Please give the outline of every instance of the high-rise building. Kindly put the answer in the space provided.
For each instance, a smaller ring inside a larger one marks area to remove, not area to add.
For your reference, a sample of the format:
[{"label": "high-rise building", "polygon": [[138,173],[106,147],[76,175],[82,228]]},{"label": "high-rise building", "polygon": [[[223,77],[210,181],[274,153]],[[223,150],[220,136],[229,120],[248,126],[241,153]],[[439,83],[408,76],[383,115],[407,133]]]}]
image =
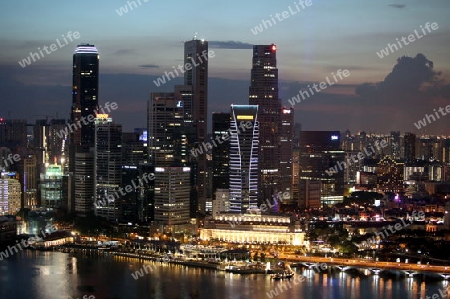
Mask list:
[{"label": "high-rise building", "polygon": [[400,158],[401,146],[400,135],[400,131],[392,131],[390,134],[390,154],[395,160],[399,160]]},{"label": "high-rise building", "polygon": [[[212,152],[212,190],[213,196],[217,189],[229,189],[229,152],[230,144],[228,140],[221,143],[217,142],[217,146],[213,147]],[[223,136],[229,135],[230,123],[230,113],[212,113],[212,134],[213,140],[222,140]]]},{"label": "high-rise building", "polygon": [[[14,149],[21,147],[24,148],[27,146],[27,135],[26,120],[16,119],[5,119],[0,116],[0,147],[7,147],[11,149]],[[14,152],[16,153],[15,149]]]},{"label": "high-rise building", "polygon": [[188,228],[190,220],[189,213],[190,174],[190,167],[155,167],[155,181],[154,185],[155,201],[155,220],[159,225],[163,226],[163,231],[169,231],[173,233],[183,232]]},{"label": "high-rise building", "polygon": [[33,140],[34,154],[36,155],[38,167],[48,162],[48,139],[47,141],[48,135],[49,127],[47,119],[40,119],[35,121],[36,122],[33,128]]},{"label": "high-rise building", "polygon": [[[260,157],[258,156],[259,140],[259,132],[258,109],[258,105],[231,105],[231,113],[230,130],[231,134],[230,143],[230,168],[229,172],[230,182],[230,211],[237,213],[245,213],[249,209],[257,208],[258,202],[258,170]],[[251,127],[245,127],[245,123],[250,123]]]},{"label": "high-rise building", "polygon": [[176,153],[176,145],[183,141],[177,139],[176,137],[182,129],[184,122],[184,108],[182,102],[180,102],[175,98],[175,94],[171,92],[161,92],[159,93],[151,93],[148,103],[148,138],[149,162],[150,164],[158,167],[173,166],[182,166],[180,165],[175,165],[177,160]]},{"label": "high-rise building", "polygon": [[184,85],[192,86],[193,102],[192,116],[197,130],[198,143],[205,141],[207,134],[207,120],[208,102],[207,98],[208,90],[208,41],[193,39],[184,43],[184,64],[189,64],[193,67],[191,69],[186,68],[184,75]]},{"label": "high-rise building", "polygon": [[294,125],[294,110],[291,108],[282,108],[281,118],[280,139],[280,181],[281,191],[285,194],[289,193],[290,197],[285,203],[294,204],[293,199],[293,153]]},{"label": "high-rise building", "polygon": [[65,159],[65,154],[68,154],[68,146],[69,136],[61,135],[59,137],[57,133],[61,134],[61,130],[63,130],[66,126],[66,119],[52,119],[49,123],[48,141],[48,145],[49,155],[48,153],[50,163],[56,163],[64,162],[60,159]]},{"label": "high-rise building", "polygon": [[97,49],[94,45],[86,44],[82,44],[77,46],[73,55],[73,68],[72,103],[70,124],[77,127],[71,130],[70,136],[69,157],[69,208],[74,207],[76,212],[81,215],[85,215],[93,210],[94,198],[94,163],[93,148],[95,145],[95,124],[91,121],[85,122],[95,116],[98,108],[99,59],[99,54]]},{"label": "high-rise building", "polygon": [[281,101],[278,94],[278,73],[276,55],[277,47],[273,44],[269,45],[257,45],[253,46],[253,53],[251,75],[251,84],[249,90],[249,105],[258,105],[259,139],[259,188],[259,194],[258,201],[262,202],[270,198],[281,189],[280,178],[281,175],[280,170],[280,146],[281,108]]},{"label": "high-rise building", "polygon": [[[94,167],[94,152],[80,152],[75,154],[75,166],[74,166],[76,170],[73,178],[74,182],[74,197],[69,198],[69,209],[73,207],[78,216],[86,216],[92,212],[94,207],[95,174]],[[71,188],[69,185],[69,189]]]},{"label": "high-rise building", "polygon": [[89,115],[95,116],[96,111],[98,108],[98,94],[99,72],[99,54],[97,49],[94,45],[86,44],[78,45],[73,55],[73,73],[72,100],[71,123],[76,124],[80,120],[81,128],[72,132],[71,144],[76,146],[89,147],[94,146],[95,140],[95,130],[93,121],[85,125],[81,120],[82,116],[86,121]]},{"label": "high-rise building", "polygon": [[[122,132],[122,159],[123,165],[132,165],[136,166],[142,163],[146,162],[147,152],[147,129],[136,129],[143,132]],[[145,138],[145,140],[142,139]]]},{"label": "high-rise building", "polygon": [[28,155],[27,157],[23,158],[18,164],[20,179],[22,186],[23,208],[33,209],[39,206],[38,198],[37,194],[38,188],[38,172],[37,161],[36,156],[32,155]]},{"label": "high-rise building", "polygon": [[45,172],[40,174],[40,183],[41,205],[42,207],[51,208],[57,208],[61,207],[65,205],[64,201],[63,192],[63,174],[61,165],[53,164],[49,164],[46,168]]},{"label": "high-rise building", "polygon": [[20,211],[21,205],[21,184],[17,178],[17,174],[13,172],[0,172],[0,216],[7,215],[14,215]]},{"label": "high-rise building", "polygon": [[[188,71],[187,67],[184,76],[184,85],[192,86],[192,115],[195,131],[194,147],[199,146],[207,139],[208,101],[208,42],[204,40],[198,40],[195,38],[184,43],[184,63],[192,66]],[[194,183],[197,193],[195,197],[197,202],[195,202],[197,212],[204,213],[206,208],[207,186],[207,164],[206,155],[197,155],[196,160],[197,165],[192,169],[197,172],[193,176],[195,179]]]},{"label": "high-rise building", "polygon": [[[344,192],[344,169],[337,170],[329,175],[326,171],[331,167],[338,165],[344,164],[345,152],[341,150],[340,141],[340,131],[302,131],[300,134],[300,180],[307,180],[320,181],[321,193],[321,205],[331,205],[342,201]],[[312,186],[317,187],[315,182],[308,185],[303,182],[299,185],[304,188],[299,188],[299,206],[303,208],[309,208],[307,205],[308,202],[306,197],[308,188]]]},{"label": "high-rise building", "polygon": [[122,143],[122,126],[114,123],[112,119],[106,114],[97,114],[95,121],[95,156],[94,160],[95,170],[95,198],[97,203],[95,211],[97,216],[103,217],[116,222],[121,216],[121,211],[120,204],[122,195],[118,193],[121,182],[122,151],[121,147]]},{"label": "high-rise building", "polygon": [[405,133],[404,138],[404,155],[405,165],[413,165],[416,160],[416,135],[412,133]]}]

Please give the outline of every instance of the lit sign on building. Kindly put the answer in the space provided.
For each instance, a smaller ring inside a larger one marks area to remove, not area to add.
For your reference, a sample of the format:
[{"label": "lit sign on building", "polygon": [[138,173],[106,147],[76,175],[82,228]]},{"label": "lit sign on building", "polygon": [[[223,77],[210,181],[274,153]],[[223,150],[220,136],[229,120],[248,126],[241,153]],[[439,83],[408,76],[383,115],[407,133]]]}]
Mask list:
[{"label": "lit sign on building", "polygon": [[177,103],[177,107],[179,108],[183,107],[183,102],[182,101],[178,101]]},{"label": "lit sign on building", "polygon": [[331,140],[337,140],[340,138],[336,135],[332,135],[331,138]]},{"label": "lit sign on building", "polygon": [[237,115],[237,120],[253,120],[254,118],[254,116],[252,115]]},{"label": "lit sign on building", "polygon": [[97,114],[96,117],[100,119],[106,119],[110,116],[107,114]]}]

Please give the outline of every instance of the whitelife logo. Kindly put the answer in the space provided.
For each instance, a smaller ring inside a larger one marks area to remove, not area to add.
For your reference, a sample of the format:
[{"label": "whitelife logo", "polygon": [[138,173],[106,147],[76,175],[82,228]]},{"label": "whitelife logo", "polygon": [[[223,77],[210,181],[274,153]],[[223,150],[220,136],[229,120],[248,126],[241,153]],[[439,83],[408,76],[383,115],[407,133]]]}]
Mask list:
[{"label": "whitelife logo", "polygon": [[[433,109],[434,113],[435,113],[436,117],[432,114],[425,114],[425,118],[424,116],[423,120],[420,120],[416,123],[414,123],[417,129],[421,129],[421,128],[426,126],[427,124],[426,120],[430,125],[432,121],[434,122],[438,119],[440,119],[440,117],[436,109]],[[444,108],[441,107],[437,110],[443,115],[441,116],[446,116],[448,112],[449,114],[450,112],[450,105],[447,105],[445,108],[446,113],[445,111],[444,113]]]},{"label": "whitelife logo", "polygon": [[[218,146],[214,140],[213,141],[213,137],[210,137],[211,141],[213,145],[212,146],[210,142],[202,142],[202,144],[197,148],[191,150],[191,154],[195,157],[196,157],[201,154],[205,153],[212,149]],[[231,136],[231,129],[227,130],[222,136],[216,136],[215,139],[219,144],[221,144],[229,140]],[[237,133],[240,134],[241,132],[239,128],[241,128],[243,132],[252,128],[253,126],[252,122],[248,121],[246,122],[242,122],[240,123]]]},{"label": "whitelife logo", "polygon": [[[336,75],[340,78],[340,80],[342,80],[347,77],[350,76],[350,72],[346,69],[342,71],[340,68],[339,71],[338,69],[335,76],[334,72],[331,73],[334,79],[334,82],[331,82],[327,75],[326,79],[327,83],[323,82],[321,82],[318,84],[314,83],[311,88],[309,84],[307,86],[310,92],[309,94],[307,90],[299,90],[299,93],[287,101],[294,107],[296,103],[300,103],[301,102],[300,95],[303,100],[305,100],[307,96],[308,98],[314,94],[313,88],[317,93],[333,85],[338,82]],[[317,88],[319,87],[320,89]]]},{"label": "whitelife logo", "polygon": [[[69,129],[71,134],[72,133],[77,129],[81,129],[82,125],[81,122],[85,125],[87,125],[95,120],[95,115],[91,114],[86,117],[82,116],[76,123],[69,123],[66,127],[65,129],[61,129],[60,132],[56,132],[56,134],[59,138],[63,138],[69,134]],[[113,103],[106,102],[104,107],[100,106],[97,112],[100,111],[104,114],[108,114],[112,111],[110,110],[115,110],[119,108],[116,102],[111,102]],[[105,113],[104,109],[106,109],[109,113]]]},{"label": "whitelife logo", "polygon": [[[25,69],[26,66],[31,64],[31,60],[33,60],[33,62],[42,58],[45,56],[43,52],[43,49],[47,55],[50,54],[60,48],[64,47],[64,46],[69,44],[69,43],[66,38],[67,37],[72,43],[75,39],[79,39],[80,35],[78,31],[73,32],[69,31],[66,36],[62,35],[63,38],[66,44],[62,44],[59,39],[59,38],[56,39],[57,45],[52,43],[49,47],[45,46],[44,46],[42,50],[39,46],[38,49],[39,53],[36,53],[30,52],[29,56],[21,61],[18,62],[21,67]],[[58,44],[59,48],[57,46]]]},{"label": "whitelife logo", "polygon": [[[417,40],[427,35],[427,33],[424,28],[420,25],[421,30],[424,35],[420,35],[417,30],[418,29],[414,30],[414,34],[410,34],[407,38],[403,36],[400,40],[396,38],[397,43],[400,48],[402,48],[402,43],[399,41],[401,40],[405,46],[406,46],[415,41],[417,36]],[[375,53],[380,57],[380,59],[385,57],[389,55],[389,54],[399,50],[399,49],[395,43],[392,44],[388,43],[387,47]],[[430,26],[432,30],[436,30],[439,28],[437,23],[435,22],[430,24],[428,21],[425,25],[426,30],[427,29],[428,33],[431,33]],[[408,39],[409,43],[405,40]]]},{"label": "whitelife logo", "polygon": [[119,193],[123,196],[124,196],[128,193],[132,192],[138,188],[144,186],[143,182],[148,183],[156,178],[154,173],[143,173],[142,178],[138,178],[138,183],[140,184],[136,184],[135,180],[130,181],[133,184],[128,185],[123,188],[119,186],[119,190],[114,192],[114,194],[110,194],[106,196],[107,197],[101,200],[97,200],[97,201],[93,203],[96,208],[105,207],[108,205],[108,202],[113,202],[117,199],[120,199]]},{"label": "whitelife logo", "polygon": [[[116,9],[117,14],[120,16],[121,16],[124,14],[128,13],[128,7],[130,8],[130,12],[131,11],[135,8],[137,8],[138,6],[136,2],[137,1],[139,3],[139,6],[141,6],[142,5],[141,0],[136,0],[136,1],[131,1],[127,1],[127,5],[124,6],[119,8],[120,9]],[[145,3],[149,1],[150,0],[142,0]],[[134,6],[134,8],[132,7],[132,3]]]},{"label": "whitelife logo", "polygon": [[[338,166],[341,171],[345,169],[353,163],[357,163],[360,160],[362,160],[367,157],[371,157],[372,155],[376,153],[376,152],[373,146],[369,146],[371,147],[366,147],[364,148],[364,152],[360,152],[356,155],[353,154],[348,158],[346,162],[344,161],[338,161],[336,165],[334,167],[330,167],[329,169],[324,171],[329,175],[330,176],[331,176],[336,173],[338,173]],[[380,143],[378,140],[375,142],[375,146],[379,152],[382,148],[388,147],[388,143],[384,140],[383,139]],[[370,148],[373,151],[369,151]]]},{"label": "whitelife logo", "polygon": [[[205,49],[200,56],[197,52],[197,55],[199,63],[196,63],[194,56],[190,58],[192,62],[192,63],[188,62],[183,65],[178,64],[178,68],[183,75],[186,71],[188,71],[192,70],[193,66],[196,67],[207,61],[210,57],[211,58],[215,57],[215,54],[213,50],[209,50],[208,53]],[[166,83],[166,77],[168,83],[170,80],[175,78],[175,77],[180,75],[177,70],[175,66],[171,67],[174,69],[175,74],[171,71],[169,72],[165,71],[164,75],[158,78],[156,79],[158,80],[153,80],[154,84],[158,87],[161,85]]]}]

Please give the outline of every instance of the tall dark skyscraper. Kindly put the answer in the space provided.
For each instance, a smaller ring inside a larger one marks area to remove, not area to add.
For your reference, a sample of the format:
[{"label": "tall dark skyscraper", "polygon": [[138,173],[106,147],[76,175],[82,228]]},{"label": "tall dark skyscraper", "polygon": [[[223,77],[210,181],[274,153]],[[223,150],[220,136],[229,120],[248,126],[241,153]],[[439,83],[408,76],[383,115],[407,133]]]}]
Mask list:
[{"label": "tall dark skyscraper", "polygon": [[[73,56],[73,79],[72,94],[73,98],[72,102],[71,121],[75,125],[83,116],[86,120],[89,115],[95,116],[95,112],[98,108],[99,60],[99,54],[97,48],[93,45],[83,44],[77,46]],[[93,122],[90,122],[86,125],[81,122],[81,129],[76,130],[72,133],[71,144],[77,146],[86,147],[90,147],[94,146],[95,140],[95,127]]]},{"label": "tall dark skyscraper", "polygon": [[405,133],[404,138],[404,158],[406,166],[414,164],[416,157],[415,145],[416,143],[416,135],[412,133]]},{"label": "tall dark skyscraper", "polygon": [[[208,91],[208,42],[203,40],[199,40],[195,39],[185,42],[184,49],[184,64],[190,64],[192,68],[184,73],[184,85],[188,86],[192,86],[192,117],[194,126],[196,133],[194,146],[200,146],[207,139],[207,121],[208,101],[207,97]],[[197,191],[197,211],[201,213],[205,213],[206,202],[207,164],[206,155],[199,155],[197,158],[197,166],[190,169],[196,171],[196,175],[192,176],[196,179],[195,183]]]},{"label": "tall dark skyscraper", "polygon": [[[225,141],[212,149],[212,169],[213,167],[212,190],[214,195],[217,189],[229,189],[229,151],[230,145],[229,141]],[[230,113],[212,113],[212,131],[214,140],[218,140],[215,138],[222,138],[222,136],[229,134],[230,122]]]},{"label": "tall dark skyscraper", "polygon": [[94,188],[93,183],[86,180],[93,179],[94,172],[93,153],[91,150],[95,145],[95,126],[94,122],[89,122],[84,124],[90,115],[94,117],[98,106],[98,94],[99,56],[97,48],[93,45],[87,44],[78,45],[73,55],[73,76],[72,97],[71,118],[70,123],[82,128],[75,129],[70,134],[69,161],[70,188],[69,207],[74,207],[77,212],[84,215],[93,209]]},{"label": "tall dark skyscraper", "polygon": [[281,189],[280,178],[280,160],[281,156],[280,149],[281,105],[281,101],[278,96],[278,73],[276,57],[277,48],[275,44],[269,45],[257,45],[253,46],[253,54],[251,74],[251,84],[249,90],[249,105],[258,105],[259,137],[259,167],[260,171],[259,176],[259,193],[258,198],[259,202],[269,199]]},{"label": "tall dark skyscraper", "polygon": [[177,157],[176,149],[178,144],[183,141],[179,137],[179,132],[183,126],[184,108],[182,102],[180,102],[175,98],[175,94],[171,92],[160,92],[158,93],[151,93],[148,103],[148,136],[149,140],[148,144],[149,154],[149,160],[150,164],[158,167],[175,166],[186,166],[178,164],[182,157]]}]

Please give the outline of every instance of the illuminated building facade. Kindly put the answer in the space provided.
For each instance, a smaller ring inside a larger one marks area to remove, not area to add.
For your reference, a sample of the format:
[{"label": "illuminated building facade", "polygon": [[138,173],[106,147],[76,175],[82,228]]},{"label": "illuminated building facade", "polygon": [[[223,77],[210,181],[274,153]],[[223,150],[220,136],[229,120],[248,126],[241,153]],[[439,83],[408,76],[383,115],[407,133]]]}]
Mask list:
[{"label": "illuminated building facade", "polygon": [[159,225],[163,226],[163,231],[168,231],[177,233],[186,229],[190,221],[189,213],[190,173],[191,169],[188,167],[155,167],[155,180],[154,187],[155,209],[155,215],[154,219],[157,223]]},{"label": "illuminated building facade", "polygon": [[61,165],[51,164],[46,167],[45,173],[40,173],[41,181],[40,179],[41,201],[41,206],[48,208],[57,208],[63,206],[63,181],[62,179],[63,175]]},{"label": "illuminated building facade", "polygon": [[[259,142],[259,132],[258,109],[258,105],[231,105],[231,115],[230,130],[231,134],[230,143],[230,171],[229,175],[230,179],[230,211],[237,213],[244,213],[251,208],[257,208],[258,200],[258,192]],[[251,128],[245,129],[243,124],[251,123]]]},{"label": "illuminated building facade", "polygon": [[95,199],[97,203],[95,210],[97,216],[103,217],[116,222],[121,216],[121,209],[120,205],[122,196],[119,192],[119,188],[121,184],[122,146],[122,126],[114,123],[112,119],[106,114],[98,114],[94,120],[95,128],[95,156],[94,160],[95,170]]},{"label": "illuminated building facade", "polygon": [[0,172],[0,216],[7,215],[14,215],[20,211],[21,207],[21,185],[18,179],[16,178],[17,174],[14,172]]},{"label": "illuminated building facade", "polygon": [[224,242],[247,244],[269,244],[306,245],[305,238],[305,233],[298,227],[292,223],[290,217],[274,215],[263,215],[255,213],[238,214],[228,213],[214,215],[213,221],[205,222],[205,227],[200,230],[200,238],[207,241],[212,240],[218,240]]}]

